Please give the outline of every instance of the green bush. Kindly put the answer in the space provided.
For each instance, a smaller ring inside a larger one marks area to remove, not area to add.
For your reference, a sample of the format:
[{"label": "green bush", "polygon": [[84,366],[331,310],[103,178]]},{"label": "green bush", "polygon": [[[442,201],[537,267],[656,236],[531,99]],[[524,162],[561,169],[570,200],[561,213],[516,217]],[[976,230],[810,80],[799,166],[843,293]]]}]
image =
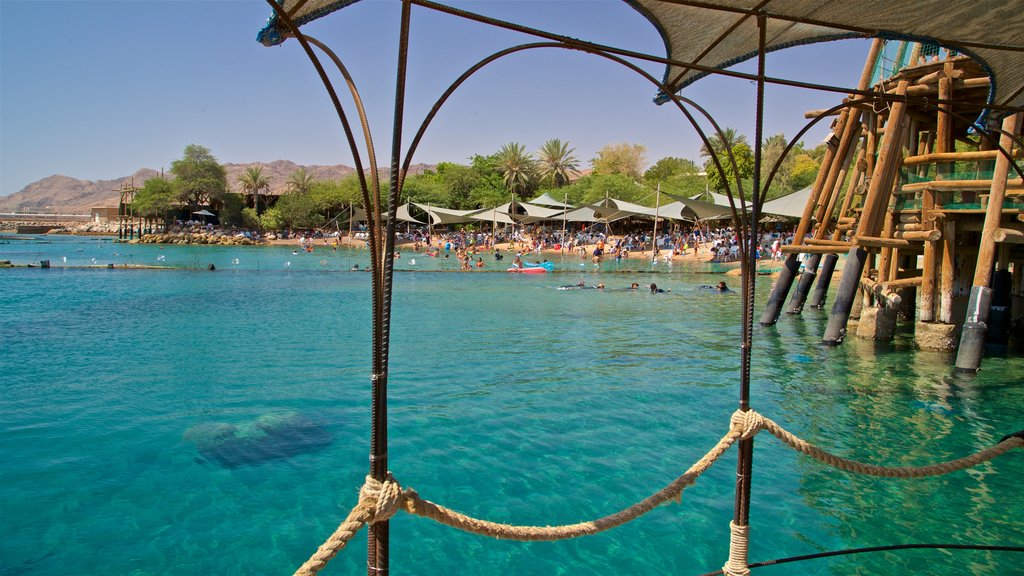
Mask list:
[{"label": "green bush", "polygon": [[256,229],[261,228],[262,224],[260,217],[257,214],[255,209],[247,207],[243,209],[241,215],[243,226],[250,229]]},{"label": "green bush", "polygon": [[260,224],[263,229],[270,230],[280,230],[285,226],[279,210],[275,207],[267,210],[259,217]]}]

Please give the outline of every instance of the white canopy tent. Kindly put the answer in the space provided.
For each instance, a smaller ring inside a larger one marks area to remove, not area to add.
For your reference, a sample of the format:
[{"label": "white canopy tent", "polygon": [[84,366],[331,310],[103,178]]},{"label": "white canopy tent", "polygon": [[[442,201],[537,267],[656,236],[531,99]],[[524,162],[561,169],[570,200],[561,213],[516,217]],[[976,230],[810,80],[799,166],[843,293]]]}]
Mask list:
[{"label": "white canopy tent", "polygon": [[763,205],[761,213],[792,218],[801,218],[808,199],[813,191],[811,186],[770,201],[766,201]]},{"label": "white canopy tent", "polygon": [[572,205],[556,199],[552,197],[547,192],[533,199],[528,203],[543,206],[548,206],[562,208],[573,208]]},{"label": "white canopy tent", "polygon": [[506,204],[474,213],[470,215],[471,220],[496,223],[509,224],[515,224],[516,222],[508,212],[509,203]]},{"label": "white canopy tent", "polygon": [[441,225],[450,224],[467,223],[475,221],[472,215],[481,211],[479,209],[471,210],[456,210],[434,207],[434,206],[412,203],[416,206],[427,213],[431,219],[432,225]]},{"label": "white canopy tent", "polygon": [[526,211],[526,215],[520,215],[519,220],[523,223],[531,223],[549,220],[561,220],[562,214],[566,212],[566,208],[549,208],[544,206],[540,206],[532,203],[518,203]]}]

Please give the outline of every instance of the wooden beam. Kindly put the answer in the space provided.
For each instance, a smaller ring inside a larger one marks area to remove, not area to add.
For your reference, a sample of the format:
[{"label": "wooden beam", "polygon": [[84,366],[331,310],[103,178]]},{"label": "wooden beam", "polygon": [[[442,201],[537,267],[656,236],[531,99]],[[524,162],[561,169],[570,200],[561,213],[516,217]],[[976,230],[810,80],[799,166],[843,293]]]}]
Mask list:
[{"label": "wooden beam", "polygon": [[910,241],[901,239],[866,236],[858,236],[852,240],[857,245],[864,247],[887,248],[906,248],[911,246]]},{"label": "wooden beam", "polygon": [[[992,180],[946,180],[944,181],[933,181],[908,184],[901,185],[901,193],[915,192],[924,190],[947,191],[982,191],[989,190],[992,186]],[[1007,180],[1005,190],[1024,190],[1024,183],[1021,178]],[[1005,160],[1005,155],[999,157]]]},{"label": "wooden beam", "polygon": [[[877,162],[863,206],[863,210],[857,229],[857,236],[869,236],[879,233],[883,221],[881,217],[889,200],[895,178],[898,173],[897,167],[901,165],[900,158],[903,136],[907,127],[907,121],[905,113],[906,105],[897,101],[892,105],[879,152]],[[900,83],[901,93],[906,91],[906,80]]]},{"label": "wooden beam", "polygon": [[[1005,156],[1001,155],[996,158],[996,162],[991,183],[988,207],[986,211],[985,223],[981,239],[973,283],[974,286],[991,286],[991,269],[994,261],[995,253],[994,232],[998,230],[1002,214],[1002,205],[1005,193],[1009,185],[1005,179],[1009,171],[1009,161]],[[1000,138],[1000,146],[1005,149],[1012,146],[1012,138],[1007,134],[1018,134],[1023,113],[1019,113],[1005,117],[1002,126],[1003,133]]]},{"label": "wooden beam", "polygon": [[899,239],[911,241],[929,241],[931,242],[940,240],[942,236],[942,230],[934,229],[932,230],[908,231],[896,231],[893,237]]},{"label": "wooden beam", "polygon": [[[998,150],[987,150],[984,151],[950,152],[938,153],[933,153],[906,157],[903,162],[904,166],[908,166],[944,162],[993,160],[1002,155],[1002,151]],[[1018,148],[1013,150],[1012,155],[1015,159],[1024,157],[1024,150]]]},{"label": "wooden beam", "polygon": [[832,246],[846,250],[853,246],[853,242],[839,240],[811,238],[805,240],[807,245],[826,246]]},{"label": "wooden beam", "polygon": [[[952,83],[955,90],[966,90],[984,88],[990,87],[990,80],[987,76],[962,80],[956,80]],[[920,96],[938,93],[938,87],[935,85],[916,85],[908,88],[906,91],[906,96]],[[895,91],[886,91],[889,93],[895,93]]]},{"label": "wooden beam", "polygon": [[860,282],[861,286],[865,291],[874,295],[877,300],[884,301],[887,307],[894,308],[898,306],[902,301],[901,296],[894,290],[888,286],[888,283],[879,282],[866,277],[862,277]]},{"label": "wooden beam", "polygon": [[1024,244],[1024,232],[1018,229],[1002,228],[997,228],[992,233],[993,240],[998,243],[1003,243]]},{"label": "wooden beam", "polygon": [[784,253],[829,254],[834,254],[845,251],[839,246],[822,246],[800,245],[788,245],[780,247],[780,251]]}]

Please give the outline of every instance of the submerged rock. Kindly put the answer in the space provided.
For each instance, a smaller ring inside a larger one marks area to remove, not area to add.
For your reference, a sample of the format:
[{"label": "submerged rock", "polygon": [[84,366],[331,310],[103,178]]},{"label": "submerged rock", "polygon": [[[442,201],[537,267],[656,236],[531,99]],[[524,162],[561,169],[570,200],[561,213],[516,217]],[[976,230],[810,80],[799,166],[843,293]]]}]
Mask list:
[{"label": "submerged rock", "polygon": [[233,468],[244,465],[257,465],[272,460],[285,458],[322,449],[331,444],[333,439],[329,431],[318,422],[295,411],[268,413],[255,419],[238,425],[214,422],[207,422],[190,427],[184,434],[184,439],[194,444],[204,458],[227,468]]}]

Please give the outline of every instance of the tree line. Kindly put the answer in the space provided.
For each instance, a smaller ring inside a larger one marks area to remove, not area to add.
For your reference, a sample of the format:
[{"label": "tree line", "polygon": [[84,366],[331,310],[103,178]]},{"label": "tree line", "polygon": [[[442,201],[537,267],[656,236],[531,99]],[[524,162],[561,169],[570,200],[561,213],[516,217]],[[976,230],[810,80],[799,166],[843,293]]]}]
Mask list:
[{"label": "tree line", "polygon": [[[473,155],[467,164],[444,162],[425,172],[406,177],[400,200],[454,209],[481,209],[512,201],[525,201],[544,193],[571,204],[596,203],[610,197],[654,207],[657,189],[679,196],[692,197],[711,191],[724,193],[728,185],[735,191],[735,175],[723,152],[732,151],[746,191],[749,195],[753,172],[753,153],[745,136],[729,128],[709,138],[711,149],[718,153],[727,175],[723,176],[716,167],[707,146],[701,148],[702,166],[687,158],[665,157],[648,166],[644,145],[623,143],[602,146],[585,171],[569,142],[551,138],[532,153],[521,143],[511,142],[489,155]],[[363,204],[358,178],[355,173],[336,180],[317,180],[302,167],[288,177],[286,194],[270,196],[270,183],[261,166],[251,166],[237,178],[241,194],[230,192],[225,169],[207,148],[191,143],[171,166],[172,179],[154,178],[146,181],[131,205],[136,213],[156,220],[186,209],[190,211],[206,206],[218,211],[221,223],[273,230],[288,228],[318,228],[337,220],[346,221],[349,209]],[[824,145],[811,149],[798,142],[782,164],[767,193],[769,200],[803,188],[812,184],[824,153]],[[783,134],[776,134],[763,141],[762,182],[788,144]]]}]

